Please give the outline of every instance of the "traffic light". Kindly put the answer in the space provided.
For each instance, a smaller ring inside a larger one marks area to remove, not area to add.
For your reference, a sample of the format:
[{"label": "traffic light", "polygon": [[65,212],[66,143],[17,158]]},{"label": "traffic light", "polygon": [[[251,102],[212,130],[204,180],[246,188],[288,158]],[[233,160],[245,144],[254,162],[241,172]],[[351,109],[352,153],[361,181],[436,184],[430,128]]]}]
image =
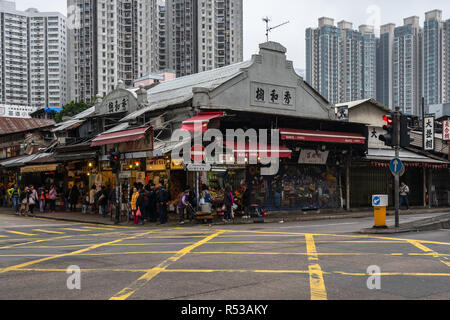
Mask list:
[{"label": "traffic light", "polygon": [[400,147],[401,147],[405,148],[410,146],[411,142],[415,141],[410,136],[410,130],[409,125],[411,122],[411,118],[405,115],[401,115],[400,120]]},{"label": "traffic light", "polygon": [[114,151],[110,151],[108,156],[111,169],[112,168],[113,173],[118,173],[120,170],[120,153]]},{"label": "traffic light", "polygon": [[383,122],[384,120],[387,124],[383,126],[383,130],[387,131],[387,134],[381,135],[379,136],[379,140],[383,141],[387,147],[388,146],[394,147],[396,144],[396,134],[395,129],[396,125],[394,113],[389,115],[385,115],[383,118]]}]

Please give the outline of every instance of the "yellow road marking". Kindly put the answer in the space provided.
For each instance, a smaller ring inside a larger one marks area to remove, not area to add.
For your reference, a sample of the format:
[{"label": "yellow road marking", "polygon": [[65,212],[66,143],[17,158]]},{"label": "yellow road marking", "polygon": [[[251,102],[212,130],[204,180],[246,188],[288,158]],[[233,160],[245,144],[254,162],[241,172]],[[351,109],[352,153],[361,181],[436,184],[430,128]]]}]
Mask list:
[{"label": "yellow road marking", "polygon": [[33,229],[33,231],[46,233],[55,234],[66,234],[63,232],[51,231],[47,230],[37,229]]},{"label": "yellow road marking", "polygon": [[172,263],[177,261],[195,249],[200,246],[223,233],[223,231],[220,231],[212,235],[211,235],[196,243],[184,248],[172,257],[166,260],[154,268],[148,271],[141,277],[130,285],[129,287],[125,288],[114,296],[109,299],[112,300],[125,300],[128,298],[145,285],[151,280],[164,270]]},{"label": "yellow road marking", "polygon": [[24,233],[25,232],[11,231],[6,231],[6,232],[19,235],[32,236],[36,236],[36,234]]},{"label": "yellow road marking", "polygon": [[1,235],[0,234],[0,238],[5,238],[9,236]]},{"label": "yellow road marking", "polygon": [[0,247],[0,249],[8,249],[26,245],[31,244],[43,242],[47,242],[51,241],[58,240],[65,238],[67,238],[70,236],[64,236],[62,237],[58,237],[54,238],[37,240],[28,242],[15,244],[7,246]]},{"label": "yellow road marking", "polygon": [[89,230],[78,229],[72,228],[61,228],[64,230],[74,231],[85,232],[89,232]]},{"label": "yellow road marking", "polygon": [[96,227],[80,227],[84,229],[95,230],[104,230],[113,231],[113,229],[112,228]]},{"label": "yellow road marking", "polygon": [[415,240],[408,240],[409,244],[410,243],[421,250],[436,258],[438,258],[442,257],[442,259],[439,259],[440,262],[444,264],[448,267],[450,267],[450,261],[448,261],[447,257],[443,256],[442,256],[438,253]]},{"label": "yellow road marking", "polygon": [[[279,274],[309,274],[311,270],[261,270],[217,269],[166,269],[161,271],[161,273],[256,273]],[[387,272],[383,273],[372,274],[372,275],[389,276],[423,277],[450,277],[450,273],[416,273]],[[81,269],[80,271],[85,273],[88,272],[119,272],[142,273],[148,272],[148,270],[136,269]],[[62,272],[66,273],[68,269],[57,269],[35,268],[23,268],[12,271],[17,272]],[[330,275],[334,274],[339,275],[361,277],[366,277],[369,275],[365,273],[355,273],[340,271],[334,271],[330,272],[323,272],[324,275]]]},{"label": "yellow road marking", "polygon": [[308,256],[308,260],[310,261],[309,270],[310,286],[311,296],[311,300],[327,300],[327,294],[323,277],[323,272],[318,262],[318,256],[316,248],[314,241],[314,236],[310,234],[306,234],[305,237],[306,241],[306,245]]},{"label": "yellow road marking", "polygon": [[145,233],[139,234],[131,237],[119,239],[112,241],[104,243],[97,244],[84,249],[79,250],[68,253],[62,254],[58,254],[48,257],[43,258],[12,266],[0,269],[0,274],[26,267],[42,262],[55,259],[64,257],[71,256],[87,252],[95,249],[113,244],[127,240],[134,239],[138,237],[145,236],[155,231],[151,231]]}]

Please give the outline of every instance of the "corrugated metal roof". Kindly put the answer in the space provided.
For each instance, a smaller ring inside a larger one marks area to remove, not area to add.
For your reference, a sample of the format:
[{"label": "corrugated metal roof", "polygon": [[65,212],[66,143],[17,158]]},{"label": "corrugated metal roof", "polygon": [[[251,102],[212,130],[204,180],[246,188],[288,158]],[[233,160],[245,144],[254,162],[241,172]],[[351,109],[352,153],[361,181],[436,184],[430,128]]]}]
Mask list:
[{"label": "corrugated metal roof", "polygon": [[1,165],[5,167],[16,167],[21,166],[29,162],[48,157],[52,155],[52,153],[40,153],[38,154],[26,155],[12,159],[11,160],[2,162]]},{"label": "corrugated metal roof", "polygon": [[351,101],[343,103],[336,104],[335,107],[339,107],[348,106],[349,109],[356,107],[365,103],[369,102],[373,104],[383,110],[387,112],[392,111],[387,107],[383,105],[383,104],[372,98],[368,98],[370,99],[365,99],[361,100]]},{"label": "corrugated metal roof", "polygon": [[[400,150],[400,159],[405,162],[417,162],[428,163],[443,164],[444,162],[436,160],[430,158],[413,152],[404,150]],[[389,161],[395,158],[395,150],[375,149],[369,148],[366,158],[370,160],[378,160]]]},{"label": "corrugated metal roof", "polygon": [[[168,106],[185,102],[189,100],[193,97],[192,89],[195,87],[200,87],[212,90],[233,78],[242,73],[242,69],[250,67],[253,61],[249,60],[224,67],[202,72],[195,74],[174,79],[163,82],[147,91],[148,99],[149,103],[147,107],[137,111],[129,115],[120,121],[129,121],[147,112],[162,109]],[[132,91],[137,91],[138,87]]]},{"label": "corrugated metal roof", "polygon": [[60,131],[73,129],[80,126],[84,121],[85,120],[69,120],[62,123],[57,124],[58,127],[52,130],[52,132],[58,132]]},{"label": "corrugated metal roof", "polygon": [[38,128],[49,127],[55,125],[54,120],[48,119],[21,118],[0,117],[0,135],[9,134],[28,131],[33,130]]}]

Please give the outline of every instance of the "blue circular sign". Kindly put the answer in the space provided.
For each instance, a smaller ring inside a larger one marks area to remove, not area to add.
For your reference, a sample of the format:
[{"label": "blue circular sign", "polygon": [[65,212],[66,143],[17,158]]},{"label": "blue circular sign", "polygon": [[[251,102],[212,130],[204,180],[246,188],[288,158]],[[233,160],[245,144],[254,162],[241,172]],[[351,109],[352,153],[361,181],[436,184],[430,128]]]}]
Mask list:
[{"label": "blue circular sign", "polygon": [[381,202],[381,201],[380,197],[377,196],[373,198],[373,205],[378,206]]},{"label": "blue circular sign", "polygon": [[397,174],[401,172],[403,168],[403,164],[401,160],[398,158],[394,158],[390,163],[390,169],[393,174]]}]

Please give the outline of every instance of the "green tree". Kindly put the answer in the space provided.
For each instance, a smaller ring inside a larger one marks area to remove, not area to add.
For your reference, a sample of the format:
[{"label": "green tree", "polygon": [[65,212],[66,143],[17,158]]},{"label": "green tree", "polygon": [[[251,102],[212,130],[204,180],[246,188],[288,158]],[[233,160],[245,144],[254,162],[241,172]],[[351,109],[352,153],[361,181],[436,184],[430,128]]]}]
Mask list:
[{"label": "green tree", "polygon": [[72,117],[88,109],[93,105],[89,104],[82,100],[80,101],[73,101],[63,106],[63,110],[55,116],[55,123],[59,123],[63,121],[63,117]]}]

